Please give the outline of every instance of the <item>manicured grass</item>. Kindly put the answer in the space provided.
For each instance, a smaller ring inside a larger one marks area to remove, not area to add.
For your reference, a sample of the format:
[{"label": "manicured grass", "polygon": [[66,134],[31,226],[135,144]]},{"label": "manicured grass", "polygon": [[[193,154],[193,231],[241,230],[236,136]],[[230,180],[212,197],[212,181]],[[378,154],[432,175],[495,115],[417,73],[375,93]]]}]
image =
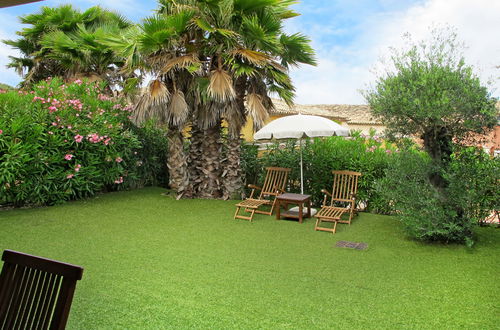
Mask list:
[{"label": "manicured grass", "polygon": [[[185,200],[178,201],[161,195],[162,189],[150,188],[145,190],[107,194],[91,200],[75,202],[48,208],[0,211],[0,250],[8,248],[81,265],[85,268],[83,280],[78,283],[68,326],[72,329],[115,328],[302,328],[467,328],[488,329],[497,328],[499,320],[499,257],[500,230],[493,228],[478,228],[479,242],[471,249],[455,245],[426,245],[405,239],[400,225],[394,218],[361,213],[351,226],[341,225],[336,235],[314,231],[312,218],[300,225],[295,221],[277,221],[272,217],[257,215],[252,223],[242,220],[233,220],[234,201]],[[368,250],[360,251],[333,247],[340,240],[369,243]]]}]

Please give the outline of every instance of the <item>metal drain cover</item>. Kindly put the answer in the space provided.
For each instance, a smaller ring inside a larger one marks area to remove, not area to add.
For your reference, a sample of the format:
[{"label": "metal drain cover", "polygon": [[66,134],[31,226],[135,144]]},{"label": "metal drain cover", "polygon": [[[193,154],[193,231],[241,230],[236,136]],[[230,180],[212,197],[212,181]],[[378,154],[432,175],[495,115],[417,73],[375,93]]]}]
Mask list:
[{"label": "metal drain cover", "polygon": [[368,245],[367,243],[361,243],[363,242],[358,243],[356,242],[342,241],[338,241],[335,246],[335,247],[348,248],[359,250],[363,250],[367,249]]}]

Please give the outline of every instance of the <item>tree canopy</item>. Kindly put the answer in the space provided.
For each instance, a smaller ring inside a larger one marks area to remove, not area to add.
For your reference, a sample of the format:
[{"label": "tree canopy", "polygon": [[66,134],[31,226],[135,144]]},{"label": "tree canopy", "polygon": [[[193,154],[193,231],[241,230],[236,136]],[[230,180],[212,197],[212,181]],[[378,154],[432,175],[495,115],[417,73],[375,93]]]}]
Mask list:
[{"label": "tree canopy", "polygon": [[485,134],[496,122],[497,111],[495,107],[496,101],[474,72],[472,67],[467,65],[462,54],[462,45],[457,41],[456,34],[448,30],[434,30],[432,40],[426,42],[414,43],[409,39],[407,48],[399,51],[393,50],[391,59],[393,67],[377,79],[375,86],[370,90],[365,92],[365,96],[372,109],[373,114],[381,119],[387,127],[387,134],[392,135],[417,136],[423,140],[426,151],[436,160],[444,160],[450,157],[452,143],[459,143],[471,134]]}]

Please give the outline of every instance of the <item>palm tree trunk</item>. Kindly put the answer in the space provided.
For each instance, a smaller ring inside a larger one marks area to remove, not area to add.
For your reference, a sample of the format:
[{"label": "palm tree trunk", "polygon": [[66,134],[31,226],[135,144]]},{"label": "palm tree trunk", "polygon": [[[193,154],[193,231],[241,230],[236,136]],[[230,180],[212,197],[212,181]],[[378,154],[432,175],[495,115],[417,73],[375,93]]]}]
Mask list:
[{"label": "palm tree trunk", "polygon": [[203,155],[203,149],[204,133],[199,127],[194,120],[191,131],[190,145],[188,159],[188,163],[190,179],[192,186],[193,197],[198,196],[200,188],[200,184],[202,183]]},{"label": "palm tree trunk", "polygon": [[238,136],[228,136],[227,143],[227,157],[224,168],[225,175],[223,178],[223,199],[239,199],[243,198],[243,183],[244,181],[242,175],[243,175],[241,167],[241,145],[242,139]]},{"label": "palm tree trunk", "polygon": [[221,124],[220,120],[216,124],[204,131],[204,136],[202,144],[202,174],[200,186],[199,185],[198,197],[210,199],[222,197],[221,168],[221,153],[222,149],[221,136]]},{"label": "palm tree trunk", "polygon": [[184,142],[182,134],[179,128],[174,127],[170,127],[167,134],[169,153],[167,163],[169,171],[169,184],[171,189],[175,191],[177,195],[177,199],[184,198],[192,198],[192,190],[190,184],[187,163],[187,158],[184,151]]},{"label": "palm tree trunk", "polygon": [[224,171],[225,175],[223,179],[223,199],[240,199],[244,197],[243,180],[243,175],[241,167],[241,137],[240,139],[241,130],[244,125],[246,120],[245,109],[245,97],[247,85],[247,78],[243,76],[236,80],[235,86],[236,96],[236,106],[234,110],[236,113],[231,116],[227,116],[226,120],[228,121],[229,131],[227,142],[227,157],[224,166]]}]

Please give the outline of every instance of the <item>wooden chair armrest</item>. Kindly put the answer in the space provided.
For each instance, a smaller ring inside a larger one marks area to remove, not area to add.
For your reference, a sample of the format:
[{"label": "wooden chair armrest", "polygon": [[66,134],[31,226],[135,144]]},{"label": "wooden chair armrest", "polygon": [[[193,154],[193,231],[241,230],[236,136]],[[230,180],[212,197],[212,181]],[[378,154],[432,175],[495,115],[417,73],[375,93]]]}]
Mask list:
[{"label": "wooden chair armrest", "polygon": [[261,190],[262,188],[258,186],[251,184],[250,185],[249,183],[248,188]]},{"label": "wooden chair armrest", "polygon": [[324,197],[322,206],[326,206],[327,204],[327,200],[328,196],[332,197],[332,194],[327,191],[326,189],[322,189],[321,192],[324,193]]},{"label": "wooden chair armrest", "polygon": [[274,189],[275,190],[280,193],[285,193],[285,190],[280,188],[277,186],[275,186]]},{"label": "wooden chair armrest", "polygon": [[332,195],[330,192],[325,189],[322,189],[321,192],[331,197]]}]

